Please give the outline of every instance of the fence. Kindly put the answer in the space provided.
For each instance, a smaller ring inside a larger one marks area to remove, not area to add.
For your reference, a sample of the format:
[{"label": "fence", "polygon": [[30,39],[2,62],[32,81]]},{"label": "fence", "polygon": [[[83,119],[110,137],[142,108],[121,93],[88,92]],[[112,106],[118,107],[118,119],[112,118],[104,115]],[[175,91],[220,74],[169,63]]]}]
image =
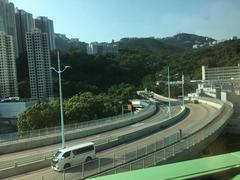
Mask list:
[{"label": "fence", "polygon": [[[168,159],[201,142],[214,133],[225,124],[227,120],[232,112],[232,108],[231,111],[227,112],[220,120],[213,123],[209,123],[206,127],[194,134],[188,133],[183,128],[183,134],[181,139],[179,132],[164,138],[155,139],[150,143],[146,145],[142,146],[135,146],[129,150],[125,150],[111,154],[108,153],[104,156],[87,163],[82,164],[82,165],[66,171],[67,172],[59,173],[52,171],[50,171],[43,175],[38,178],[45,179],[58,179],[62,178],[71,179],[78,179],[87,177],[95,175],[102,172],[107,171],[103,174],[109,174],[138,169],[155,165]],[[209,122],[224,110],[220,108],[209,118]],[[23,158],[23,161],[12,164],[12,166],[19,165],[26,163],[27,158]],[[112,137],[105,140],[109,143],[115,138],[117,138],[118,137]],[[49,156],[44,155],[39,157],[47,159],[51,157],[51,153]],[[100,141],[94,143],[98,144],[102,144],[103,140]],[[1,166],[3,167],[4,163],[1,162]],[[40,160],[39,158],[34,160]],[[34,178],[37,179],[38,177]]]},{"label": "fence", "polygon": [[[192,135],[186,135],[182,140],[179,133],[175,133],[170,136],[156,140],[148,144],[141,147],[137,146],[129,151],[124,150],[120,152],[108,155],[108,156],[99,158],[90,162],[82,164],[82,165],[73,169],[74,173],[71,172],[71,169],[63,172],[62,174],[53,172],[47,175],[42,176],[41,179],[47,180],[50,179],[58,179],[62,178],[67,179],[79,179],[95,175],[102,172],[107,171],[101,175],[113,174],[126,171],[139,169],[153,166],[162,162],[192,147],[197,144],[206,140],[210,136],[217,132],[221,127],[223,127],[227,120],[233,112],[232,108],[232,104],[229,104],[231,107],[221,118],[221,119],[213,123],[210,123],[204,128]],[[224,110],[220,108],[209,118],[209,122],[218,116],[218,115]]]},{"label": "fence", "polygon": [[[144,115],[145,114],[150,110],[151,110],[151,106],[154,105],[150,102],[148,102],[149,104],[139,112],[136,114],[132,112],[127,113],[115,116],[105,118],[101,119],[93,120],[79,123],[69,124],[65,125],[64,130],[65,128],[65,132],[70,131],[72,131],[78,129],[89,128],[95,126],[101,125],[101,126],[112,123],[117,122],[126,121],[131,120],[131,118],[139,117]],[[61,130],[61,126],[55,126],[57,127],[53,127],[35,130],[22,132],[20,133],[14,133],[4,134],[0,135],[0,143],[3,142],[14,141],[36,137],[45,136],[51,134],[60,134]],[[145,102],[144,105],[147,105]]]},{"label": "fence", "polygon": [[[13,168],[17,166],[24,166],[24,165],[42,161],[49,160],[51,159],[54,152],[53,151],[49,151],[47,152],[46,152],[34,155],[28,155],[23,157],[17,158],[13,160],[2,160],[0,166],[0,170],[8,169],[9,168]],[[100,146],[110,144],[113,142],[118,142],[120,137],[127,133],[132,133],[133,128],[123,132],[121,131],[117,134],[105,137],[97,138],[95,136],[93,141],[96,145],[96,147],[98,150]],[[148,124],[148,121],[145,122],[147,126],[152,126],[153,123],[161,123],[161,121],[165,121],[168,116],[168,114],[159,114],[161,115],[154,119],[156,120],[150,120]],[[181,112],[182,108],[178,106],[177,106],[172,109],[173,111],[172,115],[175,116],[179,114]],[[167,110],[167,107],[166,107],[161,109],[164,113],[166,108]],[[138,116],[141,117],[141,113],[140,112]],[[143,127],[142,127],[143,129],[145,128]]]}]

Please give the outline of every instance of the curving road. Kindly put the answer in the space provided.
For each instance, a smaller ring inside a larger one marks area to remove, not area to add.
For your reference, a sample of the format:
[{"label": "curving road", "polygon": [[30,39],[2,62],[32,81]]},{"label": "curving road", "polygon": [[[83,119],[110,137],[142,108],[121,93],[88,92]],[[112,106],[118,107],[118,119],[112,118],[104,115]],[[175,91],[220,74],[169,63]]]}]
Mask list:
[{"label": "curving road", "polygon": [[[182,129],[184,133],[192,133],[198,130],[198,123],[208,124],[208,117],[216,111],[216,109],[210,106],[203,104],[187,104],[187,106],[190,110],[190,112],[187,117],[186,117],[181,121],[176,124],[150,136],[140,139],[136,141],[121,145],[101,152],[97,153],[97,157],[102,158],[101,162],[105,167],[109,166],[111,168],[113,160],[112,162],[113,157],[120,155],[127,151],[133,150],[141,145],[151,143],[155,139],[157,139],[168,136],[179,131],[179,129]],[[32,172],[22,175],[10,178],[8,179],[17,179],[21,180],[34,179],[40,179],[44,176],[44,180],[49,179],[58,179],[62,178],[62,174],[52,170],[48,167],[37,171]],[[66,173],[66,179],[74,179],[81,177],[82,166],[78,166],[70,169]],[[99,169],[95,169],[97,166],[96,162],[93,161],[89,166],[90,167],[85,167],[86,174],[92,171],[96,171]],[[144,121],[140,123],[146,123],[150,121],[156,121],[159,114],[154,115],[149,121]],[[185,128],[187,128],[189,132],[184,132]],[[131,127],[137,126],[135,125],[129,126]]]},{"label": "curving road", "polygon": [[[106,141],[108,137],[116,137],[138,128],[144,128],[148,123],[152,123],[157,121],[158,118],[164,119],[168,117],[167,111],[167,107],[161,105],[156,114],[149,118],[138,123],[128,126],[98,134],[99,135],[94,135],[83,138],[78,139],[66,142],[66,146],[72,146],[83,142],[96,141],[101,141],[102,139],[106,139]],[[60,144],[49,145],[51,146],[46,146],[28,150],[18,152],[9,154],[1,155],[0,158],[0,170],[9,167],[13,166],[14,162],[14,161],[21,162],[18,164],[25,163],[27,159],[32,159],[32,157],[42,157],[38,159],[42,159],[45,155],[51,155],[56,152],[60,147],[61,149],[61,144],[59,143]],[[173,110],[175,114],[179,109],[177,105]]]}]

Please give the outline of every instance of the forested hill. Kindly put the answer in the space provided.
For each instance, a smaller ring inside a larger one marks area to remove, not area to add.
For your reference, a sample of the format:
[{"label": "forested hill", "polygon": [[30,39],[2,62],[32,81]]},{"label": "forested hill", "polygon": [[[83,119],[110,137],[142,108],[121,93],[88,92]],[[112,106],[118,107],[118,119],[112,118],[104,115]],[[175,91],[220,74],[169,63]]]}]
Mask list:
[{"label": "forested hill", "polygon": [[[193,50],[186,50],[182,51],[176,48],[160,43],[155,39],[142,39],[128,40],[126,39],[121,41],[128,45],[128,47],[136,47],[132,44],[138,44],[138,50],[121,49],[117,55],[99,55],[93,56],[85,54],[78,50],[74,51],[70,49],[61,53],[62,66],[67,65],[72,67],[63,74],[64,97],[71,97],[76,94],[91,91],[89,92],[100,93],[106,92],[113,86],[123,83],[132,85],[139,89],[147,87],[154,87],[157,79],[157,73],[166,74],[167,67],[170,66],[171,74],[184,72],[185,75],[189,75],[191,79],[201,79],[201,66],[204,65],[211,67],[222,66],[234,66],[240,63],[240,40],[234,40],[223,42],[212,47]],[[30,93],[26,55],[24,55],[17,59],[17,67],[20,97],[29,97]],[[53,73],[54,77],[54,88],[56,97],[58,93],[58,80],[56,74]],[[57,59],[56,55],[52,55],[52,66],[57,67]],[[143,51],[139,51],[142,47]]]},{"label": "forested hill", "polygon": [[118,43],[120,49],[124,49],[133,50],[144,52],[153,53],[153,54],[162,56],[174,54],[181,52],[192,50],[193,50],[193,45],[201,45],[205,47],[208,47],[212,42],[217,41],[212,38],[201,36],[199,36],[194,34],[180,33],[182,34],[177,34],[173,36],[164,38],[125,38],[121,39]]},{"label": "forested hill", "polygon": [[160,39],[159,41],[165,44],[178,48],[187,50],[191,50],[193,47],[193,45],[203,45],[208,46],[208,44],[213,42],[216,41],[215,39],[208,37],[196,35],[194,34],[180,33],[173,36]]},{"label": "forested hill", "polygon": [[158,39],[150,38],[123,38],[118,43],[119,45],[119,49],[128,50],[135,50],[135,51],[151,53],[156,55],[163,56],[171,54],[176,53],[182,52],[182,49],[169,45],[159,41]]},{"label": "forested hill", "polygon": [[170,66],[172,70],[176,72],[183,71],[186,73],[184,74],[188,74],[194,79],[200,79],[201,77],[201,66],[203,65],[211,67],[215,67],[234,66],[238,65],[240,62],[240,40],[231,40],[220,43],[213,47],[205,48],[194,51],[184,53],[173,56],[172,55],[168,61]]}]

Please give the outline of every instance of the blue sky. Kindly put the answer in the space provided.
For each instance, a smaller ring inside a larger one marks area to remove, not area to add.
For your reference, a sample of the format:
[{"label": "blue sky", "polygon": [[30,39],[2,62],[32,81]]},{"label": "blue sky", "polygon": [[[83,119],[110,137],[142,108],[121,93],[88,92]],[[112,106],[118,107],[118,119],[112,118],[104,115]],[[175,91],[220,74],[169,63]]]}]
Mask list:
[{"label": "blue sky", "polygon": [[234,36],[240,37],[240,0],[8,0],[16,5],[19,9],[23,9],[33,14],[34,17],[39,16],[47,16],[54,21],[55,32],[65,34],[71,38],[78,38],[82,41],[88,42],[97,41],[105,41],[109,42],[113,39],[116,41],[124,37],[151,37],[149,36],[162,37],[171,36],[181,32],[192,33],[211,37],[218,39],[228,38]]}]

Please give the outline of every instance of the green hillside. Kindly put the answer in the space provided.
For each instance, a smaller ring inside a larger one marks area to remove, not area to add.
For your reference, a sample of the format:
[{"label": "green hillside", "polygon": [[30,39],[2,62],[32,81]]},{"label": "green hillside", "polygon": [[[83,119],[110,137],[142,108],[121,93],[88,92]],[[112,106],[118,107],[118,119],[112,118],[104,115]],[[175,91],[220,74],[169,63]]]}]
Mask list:
[{"label": "green hillside", "polygon": [[240,40],[230,40],[222,43],[215,45],[217,46],[197,50],[185,53],[179,54],[175,56],[171,56],[169,59],[169,64],[174,71],[176,72],[180,72],[182,71],[186,73],[184,74],[188,74],[194,79],[200,79],[201,77],[201,66],[203,65],[211,67],[235,66],[239,63],[240,63]]},{"label": "green hillside", "polygon": [[[203,65],[211,67],[222,66],[234,66],[240,63],[240,40],[233,40],[224,42],[211,47],[194,50],[181,50],[165,44],[156,39],[146,38],[134,38],[129,39],[122,39],[120,42],[120,50],[118,54],[114,55],[88,55],[77,49],[76,50],[72,49],[66,50],[61,52],[62,66],[70,64],[71,68],[63,74],[64,97],[71,97],[79,92],[83,93],[88,91],[96,93],[106,93],[112,86],[124,83],[130,84],[134,86],[138,89],[146,87],[154,87],[156,80],[160,79],[156,75],[160,73],[166,76],[167,67],[170,66],[171,74],[179,73],[183,72],[184,74],[192,79],[201,79],[201,66]],[[18,73],[19,89],[21,97],[29,97],[29,89],[28,71],[26,62],[26,55],[17,60]],[[54,90],[56,97],[58,93],[58,80],[55,73],[54,75]],[[52,66],[57,67],[57,58],[54,53],[52,56]]]},{"label": "green hillside", "polygon": [[196,34],[179,33],[181,34],[177,34],[171,37],[168,37],[160,39],[159,41],[165,44],[178,48],[182,49],[191,50],[193,47],[193,45],[198,45],[209,46],[209,43],[216,41],[215,39],[207,37],[195,35]]},{"label": "green hillside", "polygon": [[182,49],[175,47],[172,46],[161,42],[157,39],[151,38],[123,38],[118,42],[119,46],[119,49],[135,50],[135,51],[151,53],[157,55],[163,56],[168,55],[173,53],[177,53],[182,52]]}]

